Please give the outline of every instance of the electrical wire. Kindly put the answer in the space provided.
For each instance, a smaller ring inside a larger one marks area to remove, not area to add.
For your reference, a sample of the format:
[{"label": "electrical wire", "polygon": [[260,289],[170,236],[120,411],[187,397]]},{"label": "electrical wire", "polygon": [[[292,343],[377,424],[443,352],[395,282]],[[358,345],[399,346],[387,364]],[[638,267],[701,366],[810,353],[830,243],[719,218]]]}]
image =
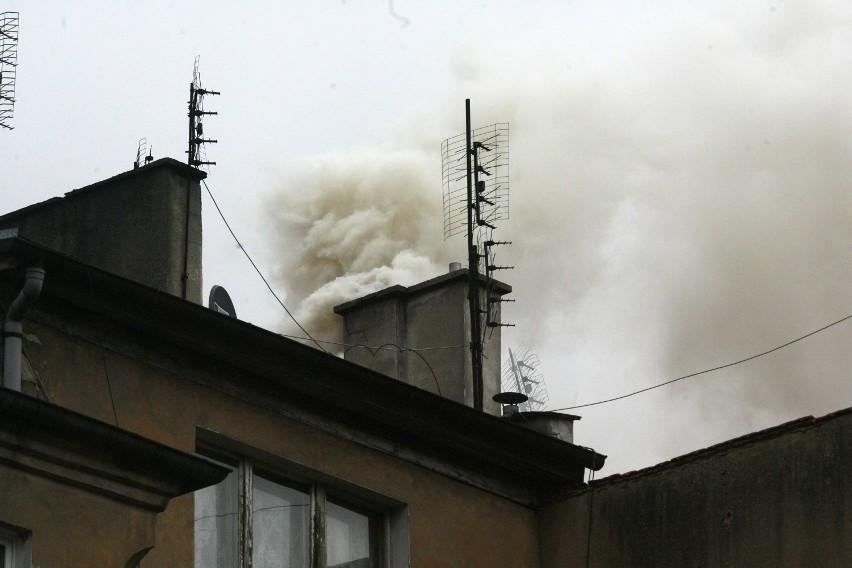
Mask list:
[{"label": "electrical wire", "polygon": [[35,365],[27,350],[25,345],[22,344],[22,351],[35,377],[35,383],[38,389],[43,395],[47,402],[53,402],[48,392],[43,379],[38,369]]},{"label": "electrical wire", "polygon": [[400,347],[394,343],[387,343],[377,348],[374,349],[362,344],[357,344],[351,345],[344,351],[344,355],[350,349],[356,347],[361,347],[366,349],[375,357],[380,349],[391,347],[395,348],[400,352],[404,352],[411,351],[418,355],[430,371],[433,377],[439,396],[443,396],[441,390],[437,377],[432,367],[422,354],[410,349]]},{"label": "electrical wire", "polygon": [[852,314],[838,320],[788,342],[768,350],[745,358],[740,360],[686,375],[629,393],[615,397],[595,402],[550,410],[553,412],[557,412],[593,406],[607,403],[623,399],[665,386],[679,381],[731,367],[759,358],[777,351],[824,331],[847,320],[852,319]]},{"label": "electrical wire", "polygon": [[[115,402],[112,390],[110,376],[107,363],[104,344],[100,338],[95,342],[94,338],[92,343],[96,343],[99,347],[109,399],[116,427],[119,427]],[[89,265],[84,263],[86,276],[88,281],[90,294],[93,304],[97,305],[97,302],[94,291],[94,286]],[[95,326],[104,337],[106,334],[102,326],[100,318],[94,318]]]},{"label": "electrical wire", "polygon": [[[251,264],[270,292],[292,320],[307,337],[303,337],[292,335],[281,334],[281,336],[291,339],[303,341],[310,341],[317,345],[322,351],[327,352],[321,344],[340,346],[347,348],[358,346],[365,347],[371,350],[387,349],[392,348],[387,345],[383,345],[379,347],[371,347],[360,344],[349,344],[337,342],[320,340],[313,338],[309,332],[299,323],[277,295],[271,286],[236,235],[228,222],[205,180],[202,179],[205,188],[226,227],[234,240]],[[405,350],[414,352],[447,349],[455,349],[469,346],[467,345],[462,345],[460,346],[450,346],[419,348],[409,348]]]},{"label": "electrical wire", "polygon": [[277,295],[247,251],[235,234],[214,197],[209,187],[204,179],[201,179],[212,201],[225,225],[233,238],[273,296],[286,313],[305,335],[321,350],[326,353],[327,352],[318,341],[313,338],[310,334],[296,319]]},{"label": "electrical wire", "polygon": [[[594,484],[595,472],[594,468],[590,468],[590,472],[588,484],[590,494],[589,495],[589,508],[587,532],[586,555],[586,568],[589,568],[590,563],[592,532],[593,512]],[[594,460],[592,461],[597,462],[597,457],[596,452],[590,448],[585,448],[593,451]]]}]

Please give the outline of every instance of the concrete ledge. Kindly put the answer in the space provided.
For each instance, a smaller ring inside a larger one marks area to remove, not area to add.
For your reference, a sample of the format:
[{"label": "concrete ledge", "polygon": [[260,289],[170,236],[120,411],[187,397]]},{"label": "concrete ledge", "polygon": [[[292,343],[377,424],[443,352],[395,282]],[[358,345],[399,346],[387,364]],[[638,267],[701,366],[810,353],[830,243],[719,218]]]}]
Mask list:
[{"label": "concrete ledge", "polygon": [[164,510],[170,499],[219,482],[226,476],[229,470],[200,457],[184,453],[129,432],[2,387],[0,391],[0,464],[81,488],[87,491],[156,512]]}]

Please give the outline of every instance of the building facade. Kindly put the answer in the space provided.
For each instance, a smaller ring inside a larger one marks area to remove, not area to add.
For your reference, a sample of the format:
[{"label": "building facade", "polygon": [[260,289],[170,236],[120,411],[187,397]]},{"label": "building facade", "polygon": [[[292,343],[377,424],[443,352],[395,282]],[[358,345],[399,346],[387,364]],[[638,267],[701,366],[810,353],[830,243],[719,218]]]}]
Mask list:
[{"label": "building facade", "polygon": [[[632,474],[586,483],[585,479],[604,465],[606,455],[526,426],[525,421],[473,410],[465,397],[464,372],[452,379],[437,360],[434,392],[418,367],[401,357],[380,361],[387,373],[322,352],[200,305],[199,172],[167,159],[0,218],[0,301],[6,320],[20,323],[20,331],[6,331],[4,362],[20,355],[18,381],[5,376],[0,396],[0,551],[6,566],[234,567],[239,566],[383,567],[720,566],[834,566],[852,555],[850,540],[850,412],[802,421]],[[422,286],[377,296],[398,303],[400,291],[414,304],[448,286],[445,296],[466,312],[454,274]],[[458,333],[458,322],[415,317],[408,310],[408,325],[419,319],[429,324],[426,333]],[[37,293],[24,294],[29,278],[39,270],[44,277]],[[373,298],[342,307],[341,312],[374,309]],[[82,211],[90,208],[111,216],[108,224]],[[399,331],[398,322],[377,321],[379,328]],[[373,341],[369,325],[358,343]]]}]

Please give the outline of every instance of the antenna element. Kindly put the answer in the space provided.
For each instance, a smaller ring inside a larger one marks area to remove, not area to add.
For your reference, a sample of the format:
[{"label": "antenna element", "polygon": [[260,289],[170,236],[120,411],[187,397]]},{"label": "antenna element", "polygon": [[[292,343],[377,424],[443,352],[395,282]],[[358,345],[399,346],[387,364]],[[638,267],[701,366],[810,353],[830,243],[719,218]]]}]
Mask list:
[{"label": "antenna element", "polygon": [[0,127],[10,130],[14,129],[10,124],[13,114],[15,99],[15,87],[17,60],[17,50],[19,19],[19,12],[2,12],[0,16]]},{"label": "antenna element", "polygon": [[217,115],[217,112],[203,111],[204,95],[219,95],[219,92],[202,88],[199,70],[199,55],[194,60],[193,79],[190,85],[190,99],[188,103],[189,107],[189,135],[188,164],[193,167],[216,165],[216,162],[206,161],[206,156],[203,149],[203,143],[217,143],[217,140],[203,139],[203,124],[201,118],[206,115]]}]

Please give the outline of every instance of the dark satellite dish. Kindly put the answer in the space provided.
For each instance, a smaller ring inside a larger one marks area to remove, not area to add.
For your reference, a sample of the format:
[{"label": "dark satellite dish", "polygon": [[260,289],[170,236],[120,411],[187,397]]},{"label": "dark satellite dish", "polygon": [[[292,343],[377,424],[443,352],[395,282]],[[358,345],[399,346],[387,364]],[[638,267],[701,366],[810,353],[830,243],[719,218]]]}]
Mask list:
[{"label": "dark satellite dish", "polygon": [[211,288],[208,306],[210,309],[235,318],[237,317],[235,308],[227,291],[221,286],[215,285]]},{"label": "dark satellite dish", "polygon": [[520,412],[518,405],[527,401],[529,399],[525,394],[517,392],[508,391],[495,394],[492,398],[492,400],[502,405],[502,413],[504,417],[509,417]]},{"label": "dark satellite dish", "polygon": [[524,394],[516,392],[502,392],[493,396],[492,400],[503,405],[516,405],[527,401],[528,397]]}]

